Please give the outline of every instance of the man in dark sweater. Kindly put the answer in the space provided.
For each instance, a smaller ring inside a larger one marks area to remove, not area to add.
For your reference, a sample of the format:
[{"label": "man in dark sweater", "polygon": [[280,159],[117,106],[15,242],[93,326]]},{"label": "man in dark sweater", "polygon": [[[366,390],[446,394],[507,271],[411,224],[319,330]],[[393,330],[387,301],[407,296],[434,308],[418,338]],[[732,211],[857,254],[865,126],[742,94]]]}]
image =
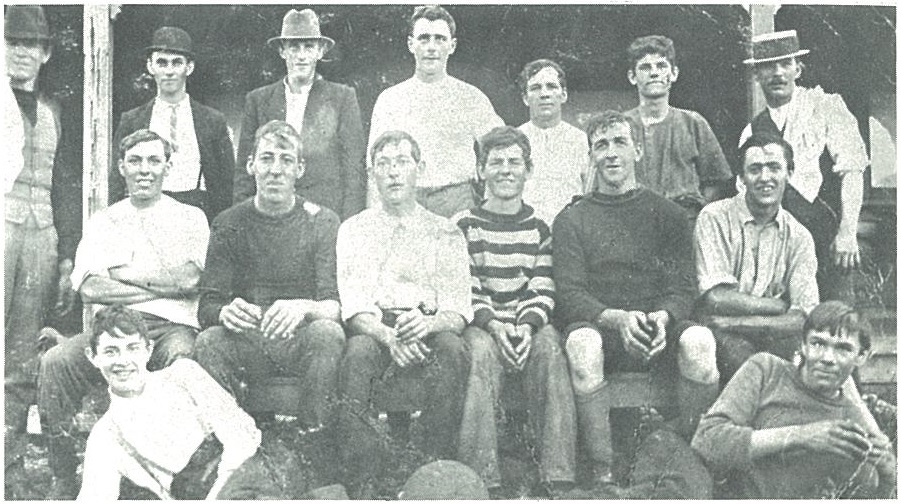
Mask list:
[{"label": "man in dark sweater", "polygon": [[556,219],[553,229],[554,278],[558,295],[558,321],[564,332],[575,396],[579,431],[591,463],[595,483],[610,484],[612,455],[608,405],[604,394],[605,372],[651,370],[672,372],[667,366],[678,363],[679,432],[689,436],[699,417],[717,396],[719,378],[715,360],[715,340],[709,330],[685,320],[693,303],[693,276],[690,223],[681,207],[636,184],[635,165],[642,152],[637,142],[634,122],[618,112],[608,111],[592,118],[587,127],[591,159],[596,175],[595,191],[567,207]]},{"label": "man in dark sweater", "polygon": [[252,382],[273,374],[302,377],[301,422],[311,428],[327,424],[330,418],[329,405],[336,393],[338,364],[344,348],[344,333],[338,321],[339,309],[336,279],[335,243],[339,220],[333,211],[306,201],[294,193],[294,183],[303,173],[300,138],[295,129],[283,121],[271,121],[259,129],[256,135],[253,157],[247,168],[256,179],[257,191],[255,196],[223,212],[213,223],[206,269],[201,279],[201,295],[198,317],[204,330],[196,342],[196,359],[224,388],[243,401],[241,382]]},{"label": "man in dark sweater", "polygon": [[735,481],[737,494],[729,497],[762,499],[865,498],[891,498],[896,492],[896,459],[891,442],[872,419],[864,403],[847,394],[843,385],[854,370],[865,363],[870,351],[871,341],[868,325],[858,312],[841,302],[829,301],[815,307],[806,319],[800,348],[801,362],[797,365],[768,353],[755,354],[740,368],[711,409],[702,419],[692,444],[714,473]]}]

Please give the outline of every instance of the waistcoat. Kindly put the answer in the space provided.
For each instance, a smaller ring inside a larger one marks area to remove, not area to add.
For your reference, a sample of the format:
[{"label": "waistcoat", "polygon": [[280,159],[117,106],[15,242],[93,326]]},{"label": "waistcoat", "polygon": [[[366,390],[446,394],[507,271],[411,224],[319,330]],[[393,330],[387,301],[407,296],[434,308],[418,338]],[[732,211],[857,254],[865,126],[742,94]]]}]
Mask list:
[{"label": "waistcoat", "polygon": [[53,214],[51,202],[51,194],[53,167],[60,133],[60,127],[57,114],[46,101],[38,99],[37,104],[37,120],[33,126],[27,118],[23,117],[25,141],[23,151],[24,164],[14,183],[12,190],[5,195],[5,221],[18,224],[28,223],[40,229],[53,225]]}]

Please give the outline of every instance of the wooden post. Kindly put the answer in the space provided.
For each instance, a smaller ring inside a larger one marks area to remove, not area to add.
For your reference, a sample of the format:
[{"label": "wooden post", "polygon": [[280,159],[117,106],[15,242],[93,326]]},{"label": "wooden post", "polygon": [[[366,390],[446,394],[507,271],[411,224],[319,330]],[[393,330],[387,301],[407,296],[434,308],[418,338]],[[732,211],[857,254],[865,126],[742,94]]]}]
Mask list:
[{"label": "wooden post", "polygon": [[[110,164],[110,145],[112,133],[111,115],[112,81],[112,19],[118,11],[119,6],[86,4],[83,11],[84,89],[83,103],[84,111],[83,138],[83,223],[87,223],[90,217],[107,206],[108,196],[108,168]],[[89,331],[91,324],[91,305],[85,305],[83,315],[83,326],[85,331]]]},{"label": "wooden post", "polygon": [[[754,4],[749,6],[749,10],[751,21],[751,29],[752,37],[761,34],[775,32],[774,19],[780,5],[768,4]],[[764,108],[766,103],[762,92],[753,77],[753,73],[751,68],[748,64],[746,72],[748,102],[748,117],[749,121]]]}]

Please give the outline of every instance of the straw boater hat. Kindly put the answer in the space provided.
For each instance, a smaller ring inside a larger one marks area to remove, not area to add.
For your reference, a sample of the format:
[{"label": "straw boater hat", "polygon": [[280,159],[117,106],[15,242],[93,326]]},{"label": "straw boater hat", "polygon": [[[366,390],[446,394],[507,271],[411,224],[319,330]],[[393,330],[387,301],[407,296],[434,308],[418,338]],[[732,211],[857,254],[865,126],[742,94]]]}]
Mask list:
[{"label": "straw boater hat", "polygon": [[144,49],[148,55],[154,51],[162,51],[185,55],[189,58],[194,59],[194,54],[192,48],[192,40],[189,34],[185,30],[175,27],[165,26],[156,30],[153,35],[152,44]]},{"label": "straw boater hat", "polygon": [[50,39],[49,31],[49,27],[42,7],[37,5],[10,5],[4,15],[5,26],[4,30],[6,39],[20,39],[46,41]]},{"label": "straw boater hat", "polygon": [[325,53],[335,45],[335,41],[328,37],[321,35],[319,18],[314,11],[310,9],[306,9],[299,11],[292,9],[284,16],[280,36],[270,38],[266,43],[270,45],[277,41],[296,39],[313,39],[321,41],[324,47]]},{"label": "straw boater hat", "polygon": [[759,35],[752,38],[752,57],[743,61],[750,65],[806,55],[811,51],[804,49],[800,49],[797,34],[795,30],[787,30]]}]

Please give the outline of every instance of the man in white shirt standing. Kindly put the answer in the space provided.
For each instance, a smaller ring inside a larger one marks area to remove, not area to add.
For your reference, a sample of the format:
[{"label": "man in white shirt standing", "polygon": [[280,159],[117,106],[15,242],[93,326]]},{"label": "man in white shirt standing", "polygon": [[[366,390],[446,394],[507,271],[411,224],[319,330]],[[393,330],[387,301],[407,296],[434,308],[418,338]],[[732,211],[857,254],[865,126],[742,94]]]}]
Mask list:
[{"label": "man in white shirt standing", "polygon": [[550,226],[559,212],[576,196],[584,194],[589,163],[586,133],[562,120],[562,105],[568,100],[565,73],[559,64],[546,58],[527,63],[520,75],[520,85],[523,102],[529,107],[530,121],[520,126],[520,130],[528,137],[532,150],[533,169],[531,178],[526,181],[523,193],[523,200],[535,209],[535,214]]},{"label": "man in white shirt standing", "polygon": [[[144,128],[122,139],[119,150],[119,170],[127,185],[129,198],[113,205],[93,216],[87,224],[76,253],[72,279],[73,288],[79,292],[84,302],[105,305],[119,303],[139,312],[148,330],[147,337],[155,342],[149,363],[150,369],[161,369],[181,358],[191,358],[199,326],[197,318],[198,303],[197,286],[204,264],[209,232],[205,217],[199,209],[178,202],[161,192],[170,168],[171,146],[159,135]],[[38,406],[48,434],[49,460],[54,479],[54,498],[71,498],[77,464],[71,439],[72,419],[81,407],[82,399],[92,385],[102,383],[102,376],[85,357],[84,350],[90,338],[90,333],[82,333],[49,350],[41,359]]]},{"label": "man in white shirt standing", "polygon": [[857,237],[859,217],[863,199],[863,172],[870,162],[855,119],[840,95],[827,93],[818,86],[811,89],[795,84],[805,67],[799,58],[811,52],[800,47],[796,30],[788,30],[756,36],[752,40],[752,57],[743,62],[753,66],[754,78],[759,84],[768,106],[746,126],[739,142],[740,147],[753,134],[768,132],[781,136],[793,147],[795,168],[785,192],[782,206],[809,230],[814,240],[818,265],[817,278],[821,299],[841,299],[852,304],[854,295],[848,272],[860,265],[860,254]]},{"label": "man in white shirt standing", "polygon": [[[260,477],[270,474],[264,459],[271,455],[260,449],[261,435],[252,418],[192,359],[180,359],[164,370],[151,372],[146,369],[154,348],[141,312],[116,304],[104,308],[96,314],[92,333],[84,354],[108,383],[111,402],[109,409],[93,427],[86,446],[82,484],[78,499],[93,502],[104,502],[119,499],[122,478],[152,492],[161,499],[184,498],[174,488],[205,491],[207,499],[292,498],[298,495],[284,495],[273,477]],[[206,477],[198,481],[188,469],[200,464],[212,468],[217,450],[212,439],[213,434],[222,446],[214,477]],[[278,461],[280,465],[296,459]]]},{"label": "man in white shirt standing", "polygon": [[[231,206],[234,171],[234,149],[223,113],[195,101],[186,91],[187,79],[195,69],[195,58],[190,35],[182,29],[168,26],[159,28],[154,34],[152,44],[145,50],[147,54],[146,69],[155,80],[157,93],[154,99],[123,114],[115,131],[113,145],[117,146],[124,137],[140,129],[150,129],[166,139],[172,147],[171,169],[163,187],[165,193],[180,202],[195,206],[204,210],[210,222],[221,211]],[[110,203],[118,201],[127,195],[125,182],[114,164],[110,174]]]},{"label": "man in white shirt standing", "polygon": [[[476,175],[476,156],[474,146],[478,139],[493,128],[505,125],[495,112],[488,98],[477,88],[447,74],[448,59],[455,51],[457,45],[455,20],[443,7],[433,6],[418,6],[411,17],[407,45],[415,60],[415,71],[412,77],[383,91],[376,101],[372,115],[368,149],[385,131],[398,130],[407,132],[420,144],[425,167],[417,186],[417,201],[431,212],[447,217],[477,205],[472,183]],[[379,205],[379,197],[374,181],[370,175],[367,196],[367,207],[371,208]]]}]

